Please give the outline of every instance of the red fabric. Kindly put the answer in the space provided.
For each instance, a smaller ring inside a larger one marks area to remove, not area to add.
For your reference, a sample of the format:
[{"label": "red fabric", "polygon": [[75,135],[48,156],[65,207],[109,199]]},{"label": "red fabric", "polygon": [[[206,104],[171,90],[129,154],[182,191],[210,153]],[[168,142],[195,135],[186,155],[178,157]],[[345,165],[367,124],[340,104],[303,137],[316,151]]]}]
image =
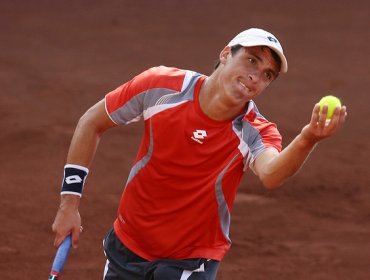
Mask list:
[{"label": "red fabric", "polygon": [[[210,119],[201,111],[198,101],[198,92],[205,77],[201,77],[194,90],[194,99],[163,110],[146,119],[143,139],[138,152],[135,164],[145,162],[142,167],[128,183],[123,193],[118,211],[118,217],[114,224],[115,231],[120,240],[131,250],[141,257],[151,260],[167,258],[172,259],[180,259],[200,257],[221,260],[230,246],[220,226],[219,206],[216,196],[216,187],[220,185],[229,213],[243,173],[243,154],[239,151],[240,139],[234,130],[231,122],[221,122]],[[162,67],[157,74],[154,69],[146,72],[106,96],[108,113],[116,111],[138,93],[145,91],[150,95],[150,89],[159,87],[180,90],[184,79],[185,71]],[[278,134],[275,126],[252,118],[252,123],[262,134],[264,144],[279,148],[279,139],[268,134]],[[202,138],[197,136],[197,131],[205,131],[206,135]]]}]

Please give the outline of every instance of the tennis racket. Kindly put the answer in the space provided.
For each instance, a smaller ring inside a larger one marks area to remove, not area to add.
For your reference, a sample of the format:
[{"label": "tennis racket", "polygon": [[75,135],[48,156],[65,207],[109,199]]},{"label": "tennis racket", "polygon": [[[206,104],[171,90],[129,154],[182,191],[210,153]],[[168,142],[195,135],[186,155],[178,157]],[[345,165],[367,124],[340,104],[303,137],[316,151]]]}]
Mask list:
[{"label": "tennis racket", "polygon": [[62,271],[69,254],[71,247],[72,242],[71,235],[68,235],[63,241],[60,245],[57,251],[53,262],[52,267],[49,278],[47,279],[52,280],[58,280],[59,276]]}]

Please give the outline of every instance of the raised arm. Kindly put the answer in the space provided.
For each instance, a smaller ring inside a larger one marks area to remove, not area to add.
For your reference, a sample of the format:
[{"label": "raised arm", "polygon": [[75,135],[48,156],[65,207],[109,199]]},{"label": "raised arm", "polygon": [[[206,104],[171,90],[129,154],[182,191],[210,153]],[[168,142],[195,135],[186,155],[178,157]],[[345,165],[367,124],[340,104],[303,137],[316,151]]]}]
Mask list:
[{"label": "raised arm", "polygon": [[255,172],[266,188],[275,188],[281,185],[285,180],[293,175],[298,171],[318,142],[326,138],[334,135],[344,123],[347,114],[345,106],[336,108],[333,116],[330,122],[326,120],[327,106],[324,106],[322,113],[319,113],[320,109],[319,104],[316,104],[313,110],[310,123],[304,127],[299,135],[279,154],[275,149],[269,149],[261,153],[257,158],[253,167]]},{"label": "raised arm", "polygon": [[[106,130],[117,125],[110,119],[105,110],[105,101],[101,100],[87,111],[80,119],[78,123],[71,142],[67,158],[67,164],[72,164],[78,166],[84,167],[88,169],[93,159],[101,137]],[[63,240],[68,234],[72,233],[72,243],[73,247],[77,247],[80,232],[81,220],[78,208],[80,200],[80,196],[72,194],[62,194],[59,208],[52,226],[52,229],[55,234],[54,246],[58,247]]]}]

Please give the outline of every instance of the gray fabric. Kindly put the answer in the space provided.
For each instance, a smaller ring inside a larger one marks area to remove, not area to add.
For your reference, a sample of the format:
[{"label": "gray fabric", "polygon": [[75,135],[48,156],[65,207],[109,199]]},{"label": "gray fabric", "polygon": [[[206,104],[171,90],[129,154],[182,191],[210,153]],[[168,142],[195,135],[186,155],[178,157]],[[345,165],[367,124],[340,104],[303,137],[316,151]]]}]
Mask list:
[{"label": "gray fabric", "polygon": [[226,200],[223,193],[222,184],[223,177],[227,170],[237,157],[239,155],[236,155],[228,164],[222,171],[218,177],[215,184],[215,190],[216,198],[218,205],[218,211],[220,220],[220,224],[222,229],[223,234],[231,245],[231,241],[229,237],[230,221],[230,214]]},{"label": "gray fabric", "polygon": [[198,73],[194,73],[194,74],[190,79],[184,89],[180,92],[171,89],[163,88],[155,88],[149,89],[140,93],[136,95],[130,100],[121,107],[115,111],[110,114],[110,116],[115,123],[120,124],[125,124],[129,123],[133,121],[138,121],[142,115],[144,111],[152,107],[161,105],[166,104],[175,104],[180,102],[193,100],[194,96],[194,87],[196,83],[202,75]]},{"label": "gray fabric", "polygon": [[150,122],[150,142],[148,152],[144,157],[133,166],[128,177],[126,185],[126,187],[129,183],[135,176],[149,161],[152,155],[152,154],[154,147],[153,137],[152,132],[152,127]]}]

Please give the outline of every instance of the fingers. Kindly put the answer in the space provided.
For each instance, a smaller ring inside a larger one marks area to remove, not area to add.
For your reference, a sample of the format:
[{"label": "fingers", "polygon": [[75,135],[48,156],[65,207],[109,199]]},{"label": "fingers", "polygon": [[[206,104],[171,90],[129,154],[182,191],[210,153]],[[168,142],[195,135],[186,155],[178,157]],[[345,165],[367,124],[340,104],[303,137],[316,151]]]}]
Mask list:
[{"label": "fingers", "polygon": [[61,234],[55,231],[55,230],[53,227],[53,232],[55,232],[54,247],[58,248],[65,238],[70,234],[71,234],[72,240],[72,246],[74,249],[78,248],[79,237],[83,230],[83,228],[82,226],[74,228],[71,232],[67,232],[66,234]]},{"label": "fingers", "polygon": [[52,226],[52,230],[55,234],[54,244],[53,244],[55,248],[58,248],[62,242],[68,234],[69,233],[62,233],[59,229],[58,231],[58,226],[57,222],[54,222]]},{"label": "fingers", "polygon": [[331,119],[327,119],[328,110],[328,106],[325,104],[320,112],[320,104],[315,104],[312,112],[310,124],[303,129],[304,134],[307,139],[314,139],[316,142],[335,134],[344,123],[345,119],[347,115],[346,106],[338,107],[334,110],[333,115]]},{"label": "fingers", "polygon": [[324,105],[321,111],[320,110],[320,105],[318,102],[314,107],[311,119],[311,125],[315,128],[316,132],[317,133],[321,134],[324,130],[327,125],[328,125],[329,121],[330,120],[327,119],[328,107],[326,104]]},{"label": "fingers", "polygon": [[327,119],[328,107],[326,104],[323,107],[321,112],[319,112],[318,125],[318,126],[321,130],[322,131],[329,123],[331,121]]},{"label": "fingers", "polygon": [[73,249],[78,247],[78,243],[80,232],[82,232],[81,221],[80,217],[79,212],[74,209],[68,208],[60,208],[57,213],[56,217],[52,226],[52,231],[55,233],[54,246],[58,248],[67,235],[71,235]]},{"label": "fingers", "polygon": [[342,107],[337,106],[334,110],[332,117],[329,119],[327,118],[328,110],[328,105],[324,104],[321,111],[320,110],[320,106],[317,102],[314,107],[311,120],[311,123],[319,125],[320,127],[327,126],[332,125],[330,126],[335,126],[343,124],[347,115],[346,108],[346,106],[340,106]]},{"label": "fingers", "polygon": [[340,120],[339,120],[341,125],[344,123],[347,116],[347,110],[346,106],[342,106],[341,110],[340,111]]},{"label": "fingers", "polygon": [[59,247],[59,246],[64,239],[67,234],[61,234],[59,230],[58,231],[58,226],[57,221],[53,221],[55,222],[52,225],[52,230],[55,234],[54,244],[53,242],[54,247]]},{"label": "fingers", "polygon": [[75,249],[77,249],[78,245],[79,237],[81,232],[82,232],[81,228],[83,227],[81,226],[77,227],[75,227],[72,232],[72,247]]},{"label": "fingers", "polygon": [[318,102],[314,107],[313,110],[311,118],[311,125],[315,125],[319,122],[320,112],[320,106]]},{"label": "fingers", "polygon": [[336,107],[333,113],[333,115],[328,124],[329,125],[331,129],[335,129],[338,125],[339,121],[339,116],[341,109],[339,106],[337,107]]},{"label": "fingers", "polygon": [[55,237],[54,242],[54,247],[57,248],[58,248],[67,235],[61,235],[57,234]]},{"label": "fingers", "polygon": [[345,106],[339,107],[339,106],[335,108],[332,118],[329,124],[331,130],[336,130],[342,126],[344,122],[347,115],[346,107]]}]

